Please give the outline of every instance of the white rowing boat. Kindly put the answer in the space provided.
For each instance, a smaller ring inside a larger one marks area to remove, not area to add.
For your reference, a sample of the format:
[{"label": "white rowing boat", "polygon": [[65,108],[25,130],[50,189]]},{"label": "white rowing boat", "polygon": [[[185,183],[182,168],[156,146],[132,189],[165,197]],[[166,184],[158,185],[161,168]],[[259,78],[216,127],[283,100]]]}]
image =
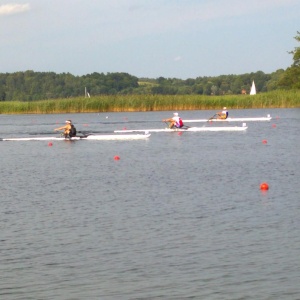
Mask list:
[{"label": "white rowing boat", "polygon": [[138,140],[145,139],[149,138],[151,134],[139,134],[119,135],[114,134],[112,135],[93,135],[72,137],[71,139],[66,139],[63,137],[52,137],[54,136],[48,137],[34,137],[14,138],[4,138],[0,139],[0,141],[66,141],[71,140],[69,141],[84,140]]},{"label": "white rowing boat", "polygon": [[183,120],[183,123],[188,123],[205,122],[211,122],[209,121],[216,122],[239,122],[258,121],[269,121],[273,118],[269,115],[265,116],[267,117],[247,117],[239,118],[229,117],[226,119],[199,119]]},{"label": "white rowing boat", "polygon": [[168,128],[160,129],[148,129],[128,130],[117,130],[113,132],[117,133],[124,133],[143,132],[147,133],[150,132],[203,132],[208,131],[206,132],[229,131],[244,131],[248,128],[244,122],[243,126],[219,127],[189,127],[185,129],[183,128],[176,128],[172,129]]}]

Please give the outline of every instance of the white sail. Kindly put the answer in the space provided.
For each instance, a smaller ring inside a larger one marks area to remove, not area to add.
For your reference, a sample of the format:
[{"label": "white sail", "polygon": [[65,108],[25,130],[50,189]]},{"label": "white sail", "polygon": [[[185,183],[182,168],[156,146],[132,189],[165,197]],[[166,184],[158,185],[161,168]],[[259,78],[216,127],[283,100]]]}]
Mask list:
[{"label": "white sail", "polygon": [[256,93],[256,89],[255,85],[254,80],[253,80],[250,92],[250,95],[255,95]]}]

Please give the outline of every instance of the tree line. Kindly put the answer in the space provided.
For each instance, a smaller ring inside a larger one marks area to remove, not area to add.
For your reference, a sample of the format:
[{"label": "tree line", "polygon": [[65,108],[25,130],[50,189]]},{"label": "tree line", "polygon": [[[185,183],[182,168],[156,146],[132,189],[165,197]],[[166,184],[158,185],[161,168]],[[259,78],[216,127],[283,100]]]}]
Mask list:
[{"label": "tree line", "polygon": [[[125,73],[109,73],[105,74],[96,72],[82,76],[75,76],[69,73],[57,74],[53,72],[36,72],[29,70],[24,72],[6,73],[0,73],[0,101],[31,101],[49,99],[67,98],[83,96],[87,97],[99,95],[126,95],[130,94],[141,95],[143,94],[160,95],[228,95],[249,94],[252,83],[254,80],[257,93],[261,93],[279,89],[300,89],[300,47],[297,47],[289,53],[293,55],[293,64],[285,70],[281,69],[269,74],[259,71],[252,73],[237,75],[223,75],[212,77],[203,77],[191,78],[184,80],[176,78],[168,78],[160,77],[155,79],[147,78],[141,78]],[[300,43],[300,32],[297,32],[296,40]]]},{"label": "tree line", "polygon": [[138,88],[138,78],[125,73],[110,73],[106,74],[94,73],[82,76],[75,76],[69,73],[57,74],[53,72],[36,72],[29,70],[24,72],[6,73],[0,73],[0,101],[12,101],[16,100],[27,101],[76,97],[84,95],[86,90],[88,95],[97,95],[102,94],[109,95],[118,94],[122,92],[131,93],[134,88]]}]

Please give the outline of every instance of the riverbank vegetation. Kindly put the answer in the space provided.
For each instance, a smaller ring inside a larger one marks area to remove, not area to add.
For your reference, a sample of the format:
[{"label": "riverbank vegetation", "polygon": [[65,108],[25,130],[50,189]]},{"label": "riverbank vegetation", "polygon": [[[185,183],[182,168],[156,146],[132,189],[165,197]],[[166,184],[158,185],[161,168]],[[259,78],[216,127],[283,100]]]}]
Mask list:
[{"label": "riverbank vegetation", "polygon": [[[190,78],[185,80],[174,78],[166,78],[160,77],[156,79],[138,78],[126,73],[94,73],[82,76],[75,76],[68,73],[58,74],[51,72],[38,72],[30,71],[11,73],[0,73],[0,113],[5,114],[20,113],[56,113],[136,111],[181,110],[206,109],[218,109],[226,105],[229,109],[258,108],[291,108],[300,107],[300,46],[289,53],[293,55],[293,64],[285,70],[281,69],[268,75],[260,71],[253,73],[238,75],[224,75],[213,77],[198,77],[194,79]],[[253,82],[255,82],[257,95],[249,95],[250,89]],[[300,32],[297,32],[296,40],[300,43]]]},{"label": "riverbank vegetation", "polygon": [[224,95],[232,95],[249,94],[252,82],[255,82],[257,93],[272,91],[278,89],[278,81],[282,76],[285,70],[279,70],[271,74],[266,74],[261,71],[253,73],[238,75],[224,75],[213,77],[198,77],[194,79],[190,78],[185,80],[174,78],[168,78],[160,77],[156,79],[144,78],[138,78],[126,73],[95,73],[82,76],[75,76],[71,74],[58,74],[50,72],[37,72],[29,71],[12,73],[0,74],[0,101],[32,101],[54,99],[71,98],[83,96],[88,97],[96,97],[100,95],[205,95],[209,96]]},{"label": "riverbank vegetation", "polygon": [[0,102],[0,113],[5,114],[40,114],[63,113],[105,112],[119,112],[142,111],[191,110],[205,110],[214,109],[218,110],[224,106],[230,109],[289,108],[300,108],[300,90],[292,90],[288,91],[280,90],[254,95],[230,95],[216,96],[192,95],[105,95],[88,98],[82,97],[63,99],[36,101],[11,101]]}]

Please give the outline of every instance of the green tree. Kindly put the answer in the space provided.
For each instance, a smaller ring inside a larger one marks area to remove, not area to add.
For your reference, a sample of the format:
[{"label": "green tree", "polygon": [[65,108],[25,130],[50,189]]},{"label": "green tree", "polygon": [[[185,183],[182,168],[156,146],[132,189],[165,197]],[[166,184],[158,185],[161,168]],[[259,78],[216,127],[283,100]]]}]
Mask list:
[{"label": "green tree", "polygon": [[193,93],[201,95],[203,94],[203,86],[202,84],[196,83],[193,87]]},{"label": "green tree", "polygon": [[212,90],[211,89],[213,85],[213,83],[209,81],[210,82],[206,82],[205,86],[204,84],[204,89],[203,94],[207,95],[211,95],[212,94]]},{"label": "green tree", "polygon": [[5,101],[6,98],[6,94],[3,88],[0,86],[0,101]]},{"label": "green tree", "polygon": [[270,74],[270,78],[266,83],[265,82],[267,91],[269,91],[276,90],[278,86],[278,82],[283,75],[284,71],[283,69],[278,69],[277,71]]},{"label": "green tree", "polygon": [[217,85],[213,85],[211,88],[211,91],[212,95],[218,95],[218,93],[219,89]]},{"label": "green tree", "polygon": [[[281,78],[278,83],[278,86],[285,89],[300,89],[300,47],[295,47],[294,51],[288,52],[293,55],[293,64],[286,70]],[[295,37],[296,41],[300,42],[300,32],[297,31],[297,36]]]},{"label": "green tree", "polygon": [[242,78],[240,76],[236,76],[234,80],[233,79],[230,86],[230,90],[235,94],[240,94],[243,86],[244,84]]}]

